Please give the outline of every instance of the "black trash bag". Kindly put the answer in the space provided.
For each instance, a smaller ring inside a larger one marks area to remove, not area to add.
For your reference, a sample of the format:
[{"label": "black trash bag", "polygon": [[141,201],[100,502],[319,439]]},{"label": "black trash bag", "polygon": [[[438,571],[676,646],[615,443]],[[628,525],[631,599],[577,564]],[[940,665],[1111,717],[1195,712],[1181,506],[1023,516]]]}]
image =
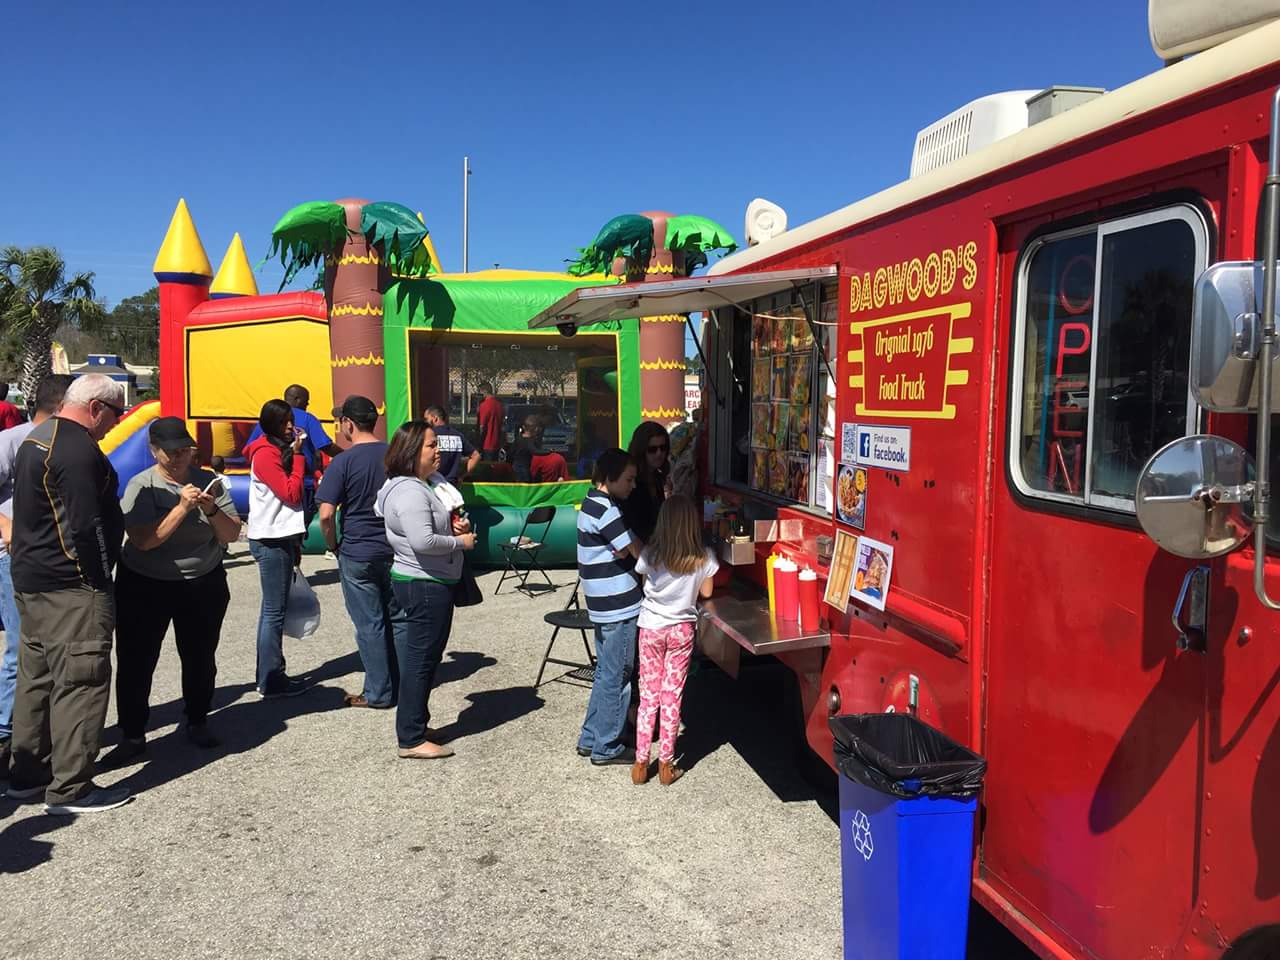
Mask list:
[{"label": "black trash bag", "polygon": [[908,799],[920,796],[943,796],[963,799],[975,795],[981,787],[986,767],[986,760],[910,714],[878,713],[831,717],[828,723],[834,737],[834,755],[840,774],[884,794]]}]

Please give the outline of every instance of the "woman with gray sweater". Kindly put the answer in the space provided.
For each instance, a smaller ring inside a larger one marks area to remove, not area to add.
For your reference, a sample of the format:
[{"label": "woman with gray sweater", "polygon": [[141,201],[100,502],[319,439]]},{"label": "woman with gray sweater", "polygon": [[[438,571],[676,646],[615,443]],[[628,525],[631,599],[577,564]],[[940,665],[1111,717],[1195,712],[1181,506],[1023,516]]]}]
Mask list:
[{"label": "woman with gray sweater", "polygon": [[440,457],[436,435],[426,421],[412,421],[401,426],[391,440],[384,462],[387,479],[376,498],[375,512],[384,519],[387,538],[394,554],[390,583],[399,608],[392,615],[394,645],[401,672],[396,721],[400,759],[432,759],[452,756],[454,750],[430,741],[428,699],[451,629],[455,589],[462,572],[462,551],[472,549],[476,542],[468,520],[461,516],[462,498],[438,471]]}]

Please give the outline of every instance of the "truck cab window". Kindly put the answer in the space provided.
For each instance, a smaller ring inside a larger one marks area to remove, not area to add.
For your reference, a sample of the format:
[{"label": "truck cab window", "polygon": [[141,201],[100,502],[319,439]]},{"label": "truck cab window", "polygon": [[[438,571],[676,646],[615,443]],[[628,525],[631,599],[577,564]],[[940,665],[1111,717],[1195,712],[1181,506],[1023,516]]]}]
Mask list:
[{"label": "truck cab window", "polygon": [[1193,281],[1206,264],[1206,229],[1197,210],[1179,206],[1038,240],[1023,257],[1016,324],[1015,375],[1011,452],[1013,481],[1025,495],[1132,513],[1137,476],[1150,455],[1170,440],[1194,431],[1197,413],[1188,388]]}]

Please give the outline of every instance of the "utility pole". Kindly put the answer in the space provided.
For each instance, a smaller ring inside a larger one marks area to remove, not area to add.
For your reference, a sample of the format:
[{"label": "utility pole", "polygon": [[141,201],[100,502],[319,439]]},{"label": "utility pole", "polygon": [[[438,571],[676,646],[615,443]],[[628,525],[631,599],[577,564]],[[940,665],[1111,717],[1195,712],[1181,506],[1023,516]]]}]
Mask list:
[{"label": "utility pole", "polygon": [[469,178],[471,174],[471,169],[469,165],[469,157],[464,156],[463,208],[463,245],[462,249],[463,273],[469,272]]}]

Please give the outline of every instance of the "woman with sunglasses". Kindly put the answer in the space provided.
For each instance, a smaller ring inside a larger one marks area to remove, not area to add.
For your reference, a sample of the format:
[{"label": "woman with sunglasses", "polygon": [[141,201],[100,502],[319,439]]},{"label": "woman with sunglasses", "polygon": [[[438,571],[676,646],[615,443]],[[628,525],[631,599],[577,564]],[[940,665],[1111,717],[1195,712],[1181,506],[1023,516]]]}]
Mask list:
[{"label": "woman with sunglasses", "polygon": [[670,440],[667,429],[655,421],[644,421],[636,428],[627,451],[638,466],[635,489],[629,497],[619,505],[628,528],[636,538],[645,544],[651,539],[656,526],[659,511],[670,491],[669,468]]}]

